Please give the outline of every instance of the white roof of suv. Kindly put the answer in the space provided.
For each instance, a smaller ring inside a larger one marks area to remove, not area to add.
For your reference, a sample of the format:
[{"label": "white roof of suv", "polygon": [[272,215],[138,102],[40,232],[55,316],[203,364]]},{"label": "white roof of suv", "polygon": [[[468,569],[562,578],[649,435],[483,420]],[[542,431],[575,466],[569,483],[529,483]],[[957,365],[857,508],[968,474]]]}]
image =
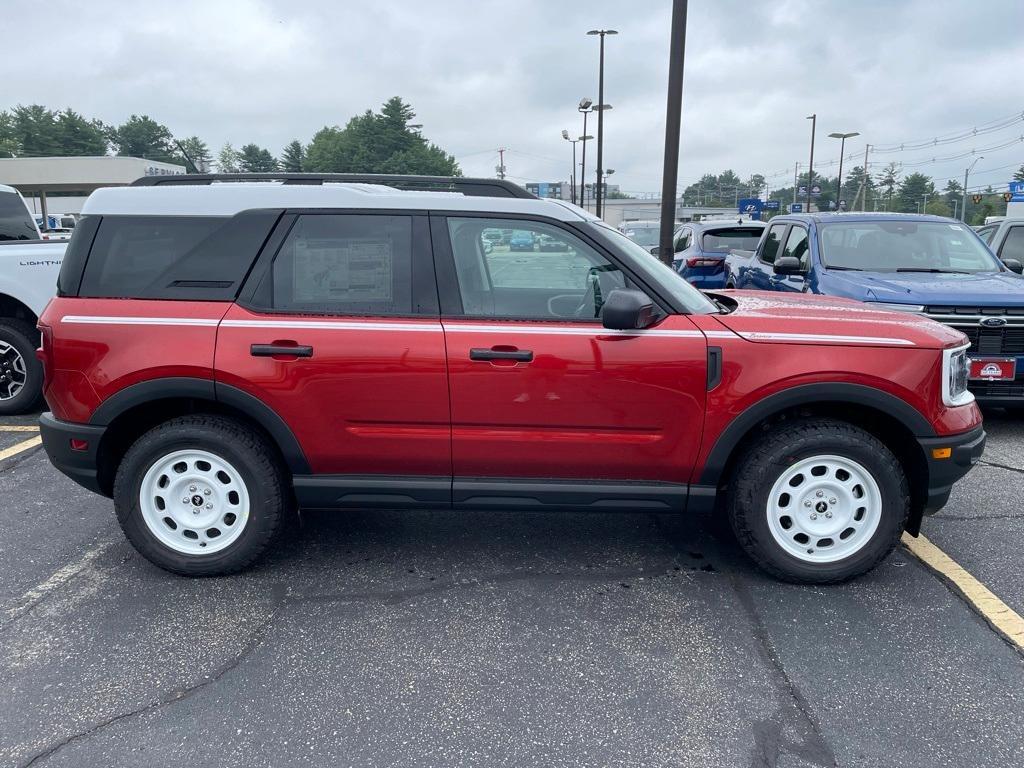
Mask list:
[{"label": "white roof of suv", "polygon": [[325,183],[321,185],[289,185],[276,182],[227,182],[207,185],[180,185],[101,188],[93,192],[83,205],[82,215],[215,216],[231,216],[245,210],[276,208],[322,208],[444,210],[536,215],[567,221],[596,220],[594,215],[561,200],[471,196],[448,192],[400,190],[382,185],[355,183]]}]

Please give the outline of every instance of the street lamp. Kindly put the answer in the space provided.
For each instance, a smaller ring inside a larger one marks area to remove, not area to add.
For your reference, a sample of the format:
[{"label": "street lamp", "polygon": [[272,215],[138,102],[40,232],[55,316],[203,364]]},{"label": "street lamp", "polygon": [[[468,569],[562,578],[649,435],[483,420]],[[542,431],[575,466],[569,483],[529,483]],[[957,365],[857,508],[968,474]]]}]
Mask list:
[{"label": "street lamp", "polygon": [[814,146],[816,126],[816,112],[806,118],[812,121],[811,139],[810,146],[810,154],[808,174],[807,195],[807,213],[811,212],[813,177],[813,164]]},{"label": "street lamp", "polygon": [[[828,135],[832,138],[837,138],[841,140],[841,148],[837,186],[836,209],[839,210],[839,205],[841,201],[842,193],[842,171],[844,148],[846,139],[860,135],[859,132],[841,133],[834,132]],[[867,170],[865,167],[864,171],[866,175]]]},{"label": "street lamp", "polygon": [[579,101],[578,111],[583,114],[583,133],[579,139],[583,142],[582,153],[582,158],[580,180],[580,191],[579,198],[581,207],[585,207],[585,172],[586,150],[586,141],[593,138],[587,135],[587,118],[590,113],[595,110],[591,109],[593,101],[589,98],[585,97]]},{"label": "street lamp", "polygon": [[597,216],[601,217],[602,204],[600,186],[603,173],[603,112],[607,107],[604,101],[604,51],[605,37],[619,34],[616,30],[611,29],[589,30],[586,35],[598,35],[600,39],[599,70],[598,117],[597,144],[597,168],[596,172],[597,186],[595,197],[595,212]]},{"label": "street lamp", "polygon": [[574,205],[576,202],[575,174],[576,162],[576,143],[580,140],[578,139],[574,140],[570,138],[568,131],[563,129],[561,133],[563,139],[569,141],[572,145],[573,157],[572,168],[570,176],[571,201]]},{"label": "street lamp", "polygon": [[973,169],[979,160],[984,159],[984,156],[979,156],[974,161],[965,171],[965,177],[962,195],[961,214],[961,221],[966,222],[967,190],[969,174]]}]

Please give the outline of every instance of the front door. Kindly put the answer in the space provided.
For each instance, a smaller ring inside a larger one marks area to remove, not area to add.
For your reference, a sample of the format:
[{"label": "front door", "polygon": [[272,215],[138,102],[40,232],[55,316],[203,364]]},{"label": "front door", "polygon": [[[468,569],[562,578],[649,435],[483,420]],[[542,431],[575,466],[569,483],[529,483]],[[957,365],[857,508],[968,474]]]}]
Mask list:
[{"label": "front door", "polygon": [[229,310],[220,324],[215,367],[218,384],[235,387],[263,401],[285,422],[297,439],[314,474],[334,476],[339,495],[332,501],[325,477],[319,479],[324,504],[331,507],[344,496],[354,503],[395,503],[395,499],[424,500],[416,489],[403,489],[403,485],[421,483],[438,491],[433,501],[449,502],[451,472],[449,406],[443,331],[439,322],[427,215],[360,213],[306,213],[296,217],[276,254],[262,257],[252,280],[260,287]]},{"label": "front door", "polygon": [[[555,222],[468,216],[436,217],[431,223],[439,276],[450,382],[452,417],[452,452],[456,504],[461,482],[492,479],[543,480],[567,479],[685,483],[699,446],[703,422],[707,357],[705,337],[686,316],[667,314],[648,330],[624,332],[604,329],[599,318],[602,301],[614,288],[635,287],[630,277],[597,244]],[[534,248],[514,251],[498,243],[492,233],[508,228],[533,233]]]}]

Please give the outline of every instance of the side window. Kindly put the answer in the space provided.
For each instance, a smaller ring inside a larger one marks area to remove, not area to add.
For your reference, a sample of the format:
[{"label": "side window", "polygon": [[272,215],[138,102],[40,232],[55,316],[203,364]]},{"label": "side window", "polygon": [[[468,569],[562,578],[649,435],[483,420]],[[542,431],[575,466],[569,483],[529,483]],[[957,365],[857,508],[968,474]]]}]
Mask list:
[{"label": "side window", "polygon": [[996,225],[995,226],[982,227],[976,231],[978,235],[987,245],[991,245],[993,237],[997,229]]},{"label": "side window", "polygon": [[412,216],[307,214],[299,217],[274,260],[271,275],[270,306],[276,310],[322,314],[359,315],[407,315],[413,313],[412,290]]},{"label": "side window", "polygon": [[1015,259],[1024,262],[1024,226],[1014,226],[1009,229],[1000,249],[1000,258],[1005,259]]},{"label": "side window", "polygon": [[679,252],[688,249],[692,243],[692,229],[688,227],[681,229],[674,245],[674,251]]},{"label": "side window", "polygon": [[800,260],[801,268],[805,270],[809,268],[809,243],[807,230],[801,226],[793,226],[790,231],[782,255],[787,256],[794,257]]},{"label": "side window", "polygon": [[768,231],[760,257],[762,261],[769,264],[773,264],[777,255],[780,246],[780,242],[786,226],[785,224],[779,224],[771,227]]},{"label": "side window", "polygon": [[[572,234],[560,228],[539,222],[476,218],[448,218],[448,225],[463,311],[466,315],[520,319],[595,319],[599,315],[604,299],[611,290],[627,286],[621,271],[594,249]],[[515,232],[508,243],[496,236],[509,228]]]}]

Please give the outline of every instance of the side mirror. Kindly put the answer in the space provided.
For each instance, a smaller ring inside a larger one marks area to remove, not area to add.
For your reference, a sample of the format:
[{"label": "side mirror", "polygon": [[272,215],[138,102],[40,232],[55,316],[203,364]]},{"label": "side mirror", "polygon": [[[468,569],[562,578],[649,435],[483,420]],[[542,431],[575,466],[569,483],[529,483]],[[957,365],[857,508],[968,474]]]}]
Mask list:
[{"label": "side mirror", "polygon": [[1003,264],[1011,271],[1018,274],[1024,273],[1024,265],[1020,260],[1009,258],[1007,259],[1003,259]]},{"label": "side mirror", "polygon": [[783,275],[798,275],[803,273],[803,269],[799,258],[792,256],[783,256],[777,258],[774,263],[773,273]]},{"label": "side mirror", "polygon": [[655,316],[654,307],[650,298],[641,291],[630,289],[614,289],[608,295],[601,308],[601,317],[602,323],[605,328],[617,330],[633,330],[647,328],[654,322]]},{"label": "side mirror", "polygon": [[654,246],[649,249],[651,254],[655,256],[659,256],[660,254],[660,246]]}]

